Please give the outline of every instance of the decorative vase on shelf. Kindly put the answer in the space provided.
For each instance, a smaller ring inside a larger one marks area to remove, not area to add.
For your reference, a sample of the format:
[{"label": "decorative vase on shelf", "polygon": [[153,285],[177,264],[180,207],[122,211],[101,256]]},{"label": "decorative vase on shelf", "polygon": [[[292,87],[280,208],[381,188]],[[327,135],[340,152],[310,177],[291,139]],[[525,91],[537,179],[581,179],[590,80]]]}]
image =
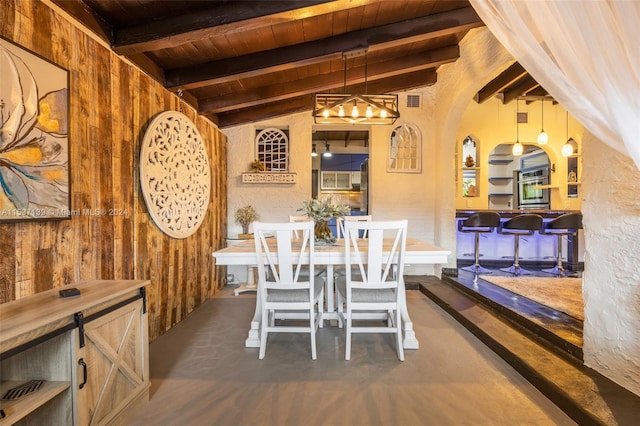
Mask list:
[{"label": "decorative vase on shelf", "polygon": [[465,167],[474,167],[475,165],[475,161],[471,155],[470,155],[466,157],[465,163]]},{"label": "decorative vase on shelf", "polygon": [[327,221],[315,221],[314,233],[315,239],[317,241],[331,241],[333,238],[332,234]]}]

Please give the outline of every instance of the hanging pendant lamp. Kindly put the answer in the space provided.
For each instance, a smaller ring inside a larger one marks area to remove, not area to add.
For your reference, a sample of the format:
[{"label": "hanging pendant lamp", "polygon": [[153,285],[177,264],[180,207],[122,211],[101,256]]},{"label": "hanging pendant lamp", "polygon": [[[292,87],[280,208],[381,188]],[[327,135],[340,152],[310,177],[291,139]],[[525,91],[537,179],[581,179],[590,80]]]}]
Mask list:
[{"label": "hanging pendant lamp", "polygon": [[567,140],[565,144],[562,146],[561,150],[562,156],[567,157],[571,156],[574,152],[574,146],[572,145],[573,139],[568,137],[568,110],[566,113],[566,136]]},{"label": "hanging pendant lamp", "polygon": [[543,145],[547,144],[548,140],[548,135],[544,130],[544,102],[545,101],[541,100],[541,131],[538,135],[537,137],[537,141],[538,145]]},{"label": "hanging pendant lamp", "polygon": [[[398,95],[377,95],[367,94],[367,68],[366,49],[359,50],[343,53],[344,75],[343,94],[325,93],[315,94],[315,108],[313,112],[314,120],[316,124],[392,124],[400,117],[398,109]],[[346,94],[346,75],[347,59],[365,55],[365,87],[364,94]]]},{"label": "hanging pendant lamp", "polygon": [[523,154],[523,150],[524,150],[523,146],[519,141],[519,111],[518,104],[519,106],[519,101],[520,100],[516,99],[516,130],[517,134],[516,141],[512,148],[512,155],[516,156],[520,156]]}]

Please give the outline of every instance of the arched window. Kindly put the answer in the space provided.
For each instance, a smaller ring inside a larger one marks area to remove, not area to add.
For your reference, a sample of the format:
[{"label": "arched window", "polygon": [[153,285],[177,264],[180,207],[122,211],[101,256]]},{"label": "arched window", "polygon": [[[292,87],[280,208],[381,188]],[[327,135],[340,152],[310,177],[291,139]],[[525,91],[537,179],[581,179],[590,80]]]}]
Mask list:
[{"label": "arched window", "polygon": [[389,146],[389,151],[388,172],[421,173],[421,139],[419,131],[413,125],[403,124],[394,128],[391,134]]},{"label": "arched window", "polygon": [[258,132],[256,138],[256,148],[257,158],[264,166],[264,171],[288,171],[288,162],[289,158],[288,145],[288,136],[286,131],[275,128],[268,128]]}]

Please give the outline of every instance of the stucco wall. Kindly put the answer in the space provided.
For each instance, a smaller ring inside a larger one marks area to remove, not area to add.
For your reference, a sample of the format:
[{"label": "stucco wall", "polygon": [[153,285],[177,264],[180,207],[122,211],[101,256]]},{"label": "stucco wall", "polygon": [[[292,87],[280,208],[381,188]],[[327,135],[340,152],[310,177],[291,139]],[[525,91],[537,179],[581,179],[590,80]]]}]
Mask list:
[{"label": "stucco wall", "polygon": [[[298,209],[311,195],[311,133],[314,123],[310,113],[303,113],[252,124],[223,129],[228,139],[228,232],[231,237],[241,230],[234,222],[233,216],[236,208],[251,203],[258,211],[263,221],[287,221],[290,215],[299,215]],[[435,240],[435,227],[433,209],[436,190],[437,172],[433,153],[436,149],[432,130],[433,124],[429,111],[433,109],[433,101],[428,89],[410,92],[416,94],[426,93],[422,107],[412,110],[401,109],[402,118],[395,125],[407,123],[416,126],[421,133],[423,142],[422,173],[387,173],[388,143],[393,126],[370,126],[370,197],[369,210],[375,219],[383,220],[401,217],[409,219],[409,236],[439,244]],[[255,156],[255,130],[267,127],[289,128],[290,140],[290,171],[297,174],[295,184],[242,184],[240,174],[248,170],[249,164]],[[435,274],[434,266],[406,266],[407,274]],[[245,270],[230,267],[230,272],[236,274],[240,280],[244,280]],[[406,94],[400,94],[402,106],[405,102]]]},{"label": "stucco wall", "polygon": [[640,396],[640,233],[640,199],[638,195],[640,172],[631,159],[616,152],[587,132],[583,140],[583,164],[586,169],[582,179],[584,194],[583,207],[586,249],[585,254],[585,270],[583,280],[583,296],[585,305],[584,344],[583,350],[585,363]]}]

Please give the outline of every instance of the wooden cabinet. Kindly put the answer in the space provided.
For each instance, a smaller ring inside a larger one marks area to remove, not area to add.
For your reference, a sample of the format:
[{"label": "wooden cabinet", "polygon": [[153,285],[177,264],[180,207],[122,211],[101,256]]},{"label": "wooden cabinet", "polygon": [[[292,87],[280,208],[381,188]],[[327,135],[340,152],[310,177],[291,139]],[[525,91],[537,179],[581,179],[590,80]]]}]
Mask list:
[{"label": "wooden cabinet", "polygon": [[148,400],[149,382],[148,349],[148,327],[146,310],[145,291],[148,281],[89,281],[73,284],[81,292],[80,296],[61,298],[57,289],[44,292],[0,306],[0,366],[2,397],[10,389],[31,380],[43,381],[40,388],[15,400],[0,400],[6,417],[0,420],[0,425],[31,424],[88,425],[124,424],[131,413]]}]

